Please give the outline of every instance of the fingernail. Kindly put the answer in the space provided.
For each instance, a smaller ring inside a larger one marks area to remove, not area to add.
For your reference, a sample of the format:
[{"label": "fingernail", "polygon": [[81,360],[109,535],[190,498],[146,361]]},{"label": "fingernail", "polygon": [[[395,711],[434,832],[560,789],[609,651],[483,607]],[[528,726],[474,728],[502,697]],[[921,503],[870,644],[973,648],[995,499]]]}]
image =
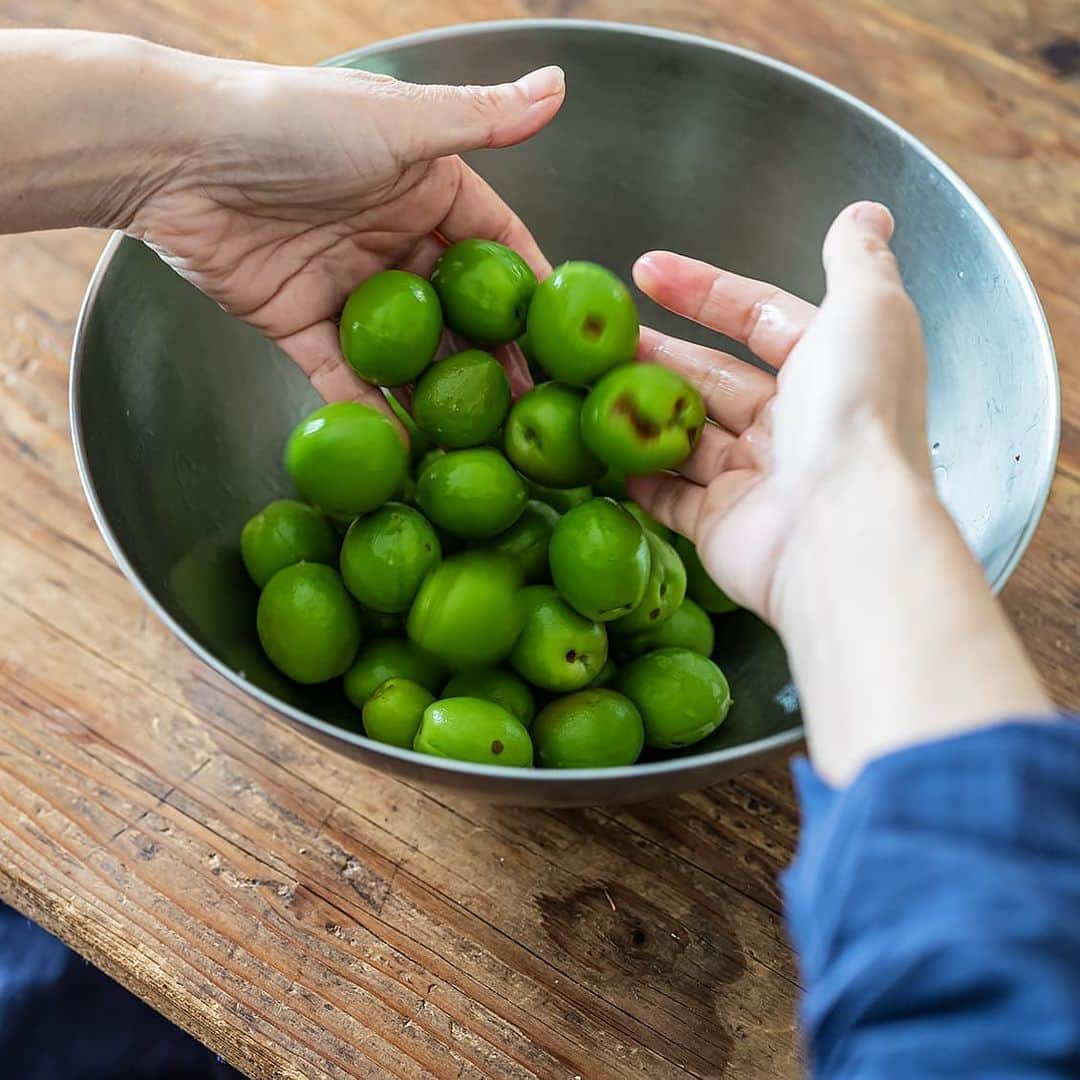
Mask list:
[{"label": "fingernail", "polygon": [[870,201],[866,201],[855,204],[852,213],[852,219],[862,225],[868,226],[887,240],[891,237],[895,224],[891,212],[881,203]]},{"label": "fingernail", "polygon": [[649,252],[640,256],[635,262],[632,268],[632,275],[635,281],[639,284],[654,277],[656,269],[653,253]]},{"label": "fingernail", "polygon": [[557,66],[549,66],[531,72],[518,79],[515,84],[524,94],[527,99],[533,102],[537,102],[558,94],[562,93],[565,87],[565,75],[563,69]]}]

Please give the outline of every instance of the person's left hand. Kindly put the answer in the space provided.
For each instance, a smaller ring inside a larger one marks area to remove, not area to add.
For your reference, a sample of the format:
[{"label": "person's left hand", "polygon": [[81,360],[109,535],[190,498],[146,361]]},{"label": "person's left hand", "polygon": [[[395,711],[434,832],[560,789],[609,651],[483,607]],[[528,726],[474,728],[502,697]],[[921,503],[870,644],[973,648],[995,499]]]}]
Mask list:
[{"label": "person's left hand", "polygon": [[517,250],[541,277],[551,269],[522,221],[457,154],[473,149],[511,145],[532,136],[549,122],[562,104],[565,82],[560,68],[543,68],[511,84],[482,87],[421,86],[354,70],[281,68],[191,58],[214,67],[214,78],[201,80],[209,95],[188,155],[172,164],[117,224],[154,247],[178,271],[232,313],[257,327],[286,350],[327,400],[362,399],[385,409],[380,392],[357,378],[341,358],[335,319],[351,289],[372,273],[394,266],[426,274],[446,242],[477,236],[500,241]]}]

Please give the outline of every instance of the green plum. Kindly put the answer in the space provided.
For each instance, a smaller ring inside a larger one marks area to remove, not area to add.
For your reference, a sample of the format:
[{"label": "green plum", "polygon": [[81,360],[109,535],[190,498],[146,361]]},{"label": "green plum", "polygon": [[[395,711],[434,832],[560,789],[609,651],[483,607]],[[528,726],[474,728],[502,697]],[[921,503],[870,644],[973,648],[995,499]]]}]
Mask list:
[{"label": "green plum", "polygon": [[705,656],[711,656],[715,645],[715,631],[709,615],[688,596],[670,618],[658,625],[653,625],[635,633],[620,635],[613,645],[617,645],[620,656],[635,656],[657,649],[668,647],[677,647],[690,650]]},{"label": "green plum", "polygon": [[686,572],[680,559],[673,547],[647,528],[643,531],[650,550],[650,571],[643,598],[632,611],[610,623],[611,632],[621,633],[636,632],[651,626],[661,625],[672,616],[683,602],[686,592]]},{"label": "green plum", "polygon": [[539,365],[554,379],[577,385],[588,385],[612,367],[632,361],[637,348],[639,328],[637,310],[630,292],[618,277],[605,268],[589,262],[579,261],[562,264],[537,286],[528,314],[527,325],[530,346]]},{"label": "green plum", "polygon": [[579,388],[551,382],[534,387],[515,402],[507,419],[504,446],[507,457],[524,476],[540,484],[555,488],[572,488],[587,485],[601,476],[604,467],[587,448],[581,438],[580,415],[586,393]]},{"label": "green plum", "polygon": [[525,359],[530,376],[535,385],[546,380],[546,374],[537,362],[527,330],[517,339],[517,343]]},{"label": "green plum", "polygon": [[600,460],[627,475],[638,475],[678,467],[694,449],[705,423],[706,413],[701,395],[681,375],[659,364],[635,363],[621,366],[604,375],[589,392],[581,412],[581,429],[584,442]]},{"label": "green plum", "polygon": [[355,605],[336,570],[320,563],[298,563],[279,570],[262,589],[257,608],[257,632],[266,655],[281,672],[298,683],[309,684],[324,682],[342,674],[353,660],[361,640],[361,624]]},{"label": "green plum", "polygon": [[417,383],[412,398],[413,417],[420,428],[443,447],[458,448],[479,446],[488,442],[501,427],[510,407],[511,393],[508,377],[502,365],[488,353],[475,348],[450,356],[430,366]]},{"label": "green plum", "polygon": [[458,334],[478,344],[496,345],[512,341],[525,331],[527,312],[536,287],[536,277],[523,258],[505,245],[485,239],[466,239],[453,244],[440,255],[431,273],[431,283],[439,297],[447,325]]},{"label": "green plum", "polygon": [[430,463],[446,455],[446,451],[439,447],[432,447],[423,453],[413,466],[414,472],[414,477],[418,479]]},{"label": "green plum", "polygon": [[547,690],[566,692],[582,688],[591,682],[601,670],[608,656],[607,632],[602,624],[586,618],[569,606],[552,586],[538,585],[522,590],[521,601],[525,614],[524,626],[510,656],[510,663],[517,672],[534,685]]},{"label": "green plum", "polygon": [[592,499],[594,495],[593,488],[587,485],[575,488],[565,489],[550,488],[536,483],[526,478],[525,483],[530,498],[547,504],[561,514]]},{"label": "green plum", "polygon": [[404,619],[402,614],[396,614],[386,613],[367,608],[361,604],[357,604],[364,640],[379,637],[401,637],[404,633]]},{"label": "green plum", "polygon": [[515,564],[504,556],[481,550],[469,550],[446,558],[430,572],[421,585],[407,619],[407,631],[412,641],[454,669],[495,665],[509,654],[521,630],[523,615],[520,599],[521,583],[520,572]]},{"label": "green plum", "polygon": [[407,749],[411,748],[425,709],[436,699],[423,685],[403,677],[391,677],[380,684],[363,703],[362,716],[364,732],[370,739]]},{"label": "green plum", "polygon": [[441,560],[441,548],[435,530],[423,515],[413,508],[402,503],[390,502],[373,513],[357,519],[351,525],[341,546],[340,570],[346,586],[355,598],[368,608],[387,613],[399,613],[407,611],[425,574]]},{"label": "green plum", "polygon": [[278,570],[302,561],[334,565],[337,560],[338,540],[333,526],[317,509],[296,500],[281,499],[273,501],[247,521],[241,533],[241,557],[247,572],[257,586],[263,587]]},{"label": "green plum", "polygon": [[288,441],[285,452],[285,464],[297,488],[307,500],[329,514],[356,516],[370,512],[390,499],[401,490],[406,475],[408,456],[406,448],[393,423],[385,413],[358,402],[338,402],[318,408],[295,428]]},{"label": "green plum", "polygon": [[531,584],[549,581],[548,551],[551,534],[560,516],[558,512],[543,502],[530,500],[526,504],[521,516],[511,527],[487,541],[480,542],[488,550],[503,554],[515,561],[521,570],[524,582]]},{"label": "green plum", "polygon": [[610,685],[613,681],[617,673],[617,667],[614,661],[609,655],[603,666],[591,682],[587,684],[586,689],[595,689],[604,688]]},{"label": "green plum", "polygon": [[390,389],[383,388],[383,394],[392,411],[405,430],[409,438],[409,459],[410,465],[416,468],[418,464],[432,448],[430,437],[420,429],[410,414]]},{"label": "green plum", "polygon": [[677,534],[675,544],[676,550],[682,559],[687,573],[687,594],[698,603],[705,611],[715,614],[721,614],[733,611],[738,607],[712,579],[702,564],[693,543],[688,538]]},{"label": "green plum", "polygon": [[431,521],[442,529],[466,539],[484,539],[494,536],[508,528],[520,517],[528,500],[524,483],[500,452],[491,448],[456,450],[431,462],[418,479],[416,502]]},{"label": "green plum", "polygon": [[452,533],[445,529],[436,527],[436,531],[439,538],[443,556],[461,551],[466,548],[466,541],[461,537]]},{"label": "green plum", "polygon": [[722,723],[732,705],[728,683],[721,670],[707,657],[683,648],[662,648],[640,656],[621,669],[613,687],[634,702],[644,719],[646,744],[659,750],[690,746],[707,737]]},{"label": "green plum", "polygon": [[414,750],[436,756],[469,762],[517,767],[532,767],[533,745],[525,727],[513,714],[493,702],[475,697],[455,697],[436,701],[425,710],[413,744]]},{"label": "green plum", "polygon": [[342,351],[348,363],[359,376],[369,382],[385,386],[398,386],[414,381],[433,359],[442,334],[442,313],[436,290],[423,278],[402,270],[386,270],[373,275],[356,288],[346,301],[340,320],[339,332]]},{"label": "green plum", "polygon": [[337,514],[329,513],[326,516],[338,536],[343,538],[349,527],[356,518],[356,514]]},{"label": "green plum", "polygon": [[626,499],[621,501],[622,507],[635,517],[644,529],[652,533],[669,544],[675,544],[675,532],[662,524],[646,510],[634,501]]},{"label": "green plum", "polygon": [[549,546],[549,561],[553,582],[565,599],[584,616],[599,622],[613,621],[636,608],[644,596],[650,570],[650,550],[644,531],[635,519],[613,500],[598,497],[569,511],[555,525]]},{"label": "green plum", "polygon": [[532,731],[537,760],[548,768],[593,768],[631,765],[638,760],[644,744],[644,726],[642,716],[634,703],[621,694],[607,689],[587,689],[552,701],[537,715]]},{"label": "green plum", "polygon": [[442,697],[447,698],[465,697],[478,698],[491,701],[509,711],[527,728],[531,725],[536,709],[534,697],[527,684],[511,672],[495,668],[469,668],[461,671],[454,675],[442,690]]},{"label": "green plum", "polygon": [[625,502],[631,500],[626,485],[626,476],[616,469],[608,468],[601,478],[593,484],[595,495],[609,497],[621,502]]},{"label": "green plum", "polygon": [[517,338],[517,343],[526,361],[531,367],[535,362],[535,358],[529,338],[527,330]]},{"label": "green plum", "polygon": [[344,675],[344,691],[347,698],[355,707],[362,709],[368,698],[382,683],[391,678],[404,678],[418,683],[434,694],[445,679],[446,670],[440,661],[411,642],[398,638],[379,638],[371,641],[362,648],[355,661]]}]

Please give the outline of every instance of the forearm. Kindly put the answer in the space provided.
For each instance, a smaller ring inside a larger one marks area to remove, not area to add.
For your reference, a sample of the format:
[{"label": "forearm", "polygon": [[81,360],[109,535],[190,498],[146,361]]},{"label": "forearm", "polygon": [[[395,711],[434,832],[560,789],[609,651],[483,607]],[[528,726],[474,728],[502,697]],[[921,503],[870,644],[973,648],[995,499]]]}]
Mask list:
[{"label": "forearm", "polygon": [[76,226],[121,227],[139,201],[165,181],[197,144],[198,116],[208,105],[200,89],[208,74],[203,59],[127,37],[75,31],[15,30],[0,32],[0,69],[4,85],[0,98],[0,233]]},{"label": "forearm", "polygon": [[1053,708],[1033,668],[951,519],[937,500],[929,480],[920,475],[882,440],[862,448],[850,466],[820,495],[788,546],[789,553],[777,575],[777,616],[801,695],[811,751],[821,776],[833,783],[847,783],[867,761],[900,747],[969,730],[1007,716],[1051,715]]}]

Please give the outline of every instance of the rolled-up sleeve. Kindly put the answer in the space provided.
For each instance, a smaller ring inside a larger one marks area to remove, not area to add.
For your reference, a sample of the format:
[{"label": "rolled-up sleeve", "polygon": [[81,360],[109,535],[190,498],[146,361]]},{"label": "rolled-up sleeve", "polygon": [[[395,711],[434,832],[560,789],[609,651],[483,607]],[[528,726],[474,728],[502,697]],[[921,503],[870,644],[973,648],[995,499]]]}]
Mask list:
[{"label": "rolled-up sleeve", "polygon": [[783,879],[790,931],[806,982],[801,1021],[815,1077],[971,1077],[975,1078],[1080,1077],[1080,723],[1064,718],[1059,722],[1009,722],[983,731],[903,750],[871,763],[847,789],[836,791],[823,784],[804,761],[795,763],[796,780],[803,811],[803,831],[797,858]]}]

